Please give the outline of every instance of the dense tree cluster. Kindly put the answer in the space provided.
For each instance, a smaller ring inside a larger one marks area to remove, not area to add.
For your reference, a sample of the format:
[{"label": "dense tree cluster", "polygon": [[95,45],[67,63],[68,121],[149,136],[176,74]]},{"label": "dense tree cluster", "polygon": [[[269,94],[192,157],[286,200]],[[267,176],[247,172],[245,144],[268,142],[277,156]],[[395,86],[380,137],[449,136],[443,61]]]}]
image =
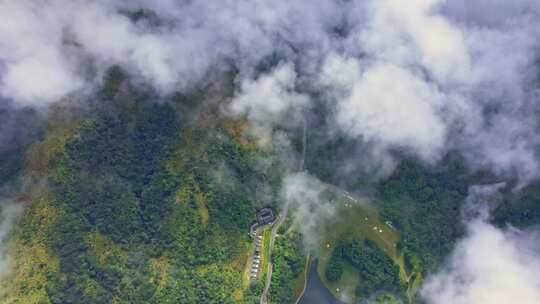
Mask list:
[{"label": "dense tree cluster", "polygon": [[[31,172],[29,179],[42,181],[23,196],[26,208],[10,241],[10,248],[15,251],[12,275],[5,280],[0,300],[13,303],[257,303],[263,286],[261,281],[248,286],[243,275],[249,244],[247,233],[257,208],[262,206],[259,198],[276,197],[281,177],[277,158],[240,140],[223,124],[216,122],[186,122],[186,109],[194,108],[198,101],[188,96],[169,103],[153,103],[151,92],[136,92],[126,84],[127,76],[118,68],[112,68],[90,114],[85,114],[56,131],[52,126],[38,142],[0,155],[0,184],[15,180],[17,176]],[[489,174],[468,172],[462,159],[451,154],[436,167],[429,167],[414,159],[404,159],[390,177],[377,181],[362,177],[343,184],[354,192],[357,187],[371,187],[382,221],[389,221],[400,233],[399,252],[404,255],[405,268],[430,272],[439,267],[464,232],[460,211],[470,185],[495,181]],[[370,240],[344,238],[335,246],[325,270],[326,279],[331,282],[339,282],[346,267],[354,267],[359,273],[358,295],[363,298],[381,291],[403,296],[406,288],[400,280],[398,265]],[[301,237],[297,232],[281,229],[272,256],[274,268],[269,296],[272,303],[293,303],[306,262]],[[540,187],[534,183],[518,191],[505,187],[501,202],[493,212],[495,224],[525,227],[540,223]],[[315,129],[305,164],[311,173],[330,183],[338,178],[335,168],[343,157],[358,149],[356,144],[340,136],[329,141]],[[302,133],[292,137],[292,147],[302,150]],[[376,294],[377,302],[398,301],[383,294]],[[324,123],[324,116],[313,118]]]},{"label": "dense tree cluster", "polygon": [[517,193],[510,191],[504,194],[503,199],[494,211],[494,220],[496,224],[503,227],[508,224],[521,228],[540,224],[540,183],[537,182],[529,185]]},{"label": "dense tree cluster", "polygon": [[399,268],[372,240],[360,240],[354,238],[350,239],[342,239],[334,248],[329,262],[325,271],[326,277],[329,281],[334,282],[338,280],[341,276],[345,263],[351,265],[358,271],[359,277],[359,284],[356,289],[357,296],[361,298],[370,296],[374,293],[383,291],[404,294],[406,287],[400,280],[399,273]]},{"label": "dense tree cluster", "polygon": [[272,303],[294,303],[296,294],[295,286],[298,289],[298,283],[303,282],[303,276],[305,264],[305,257],[301,235],[295,232],[291,232],[285,235],[280,235],[276,240],[273,255],[273,269],[271,287],[269,294],[269,298]]},{"label": "dense tree cluster", "polygon": [[403,161],[392,176],[378,184],[378,192],[380,212],[383,219],[391,221],[392,225],[400,231],[401,238],[399,249],[405,254],[408,262],[416,261],[425,270],[430,271],[439,265],[451,250],[456,240],[463,235],[464,229],[461,219],[461,207],[466,197],[469,184],[466,171],[462,164],[462,160],[449,158],[445,167],[435,169],[426,167],[417,161],[409,160]]},{"label": "dense tree cluster", "polygon": [[343,273],[345,264],[345,260],[343,258],[343,248],[340,246],[336,246],[333,250],[329,261],[326,267],[325,271],[325,275],[326,279],[330,282],[335,282],[339,281]]},{"label": "dense tree cluster", "polygon": [[[13,283],[4,296],[6,300],[13,299],[29,303],[252,303],[260,292],[256,287],[248,288],[243,277],[248,249],[248,232],[257,207],[257,186],[273,187],[270,174],[256,164],[261,153],[238,142],[219,124],[203,129],[186,126],[173,104],[134,99],[128,100],[124,97],[103,104],[102,110],[81,120],[61,149],[55,150],[47,169],[39,173],[49,182],[39,202],[33,201],[20,222],[20,228],[14,236],[18,251],[26,253],[16,261],[24,271],[14,274]],[[103,96],[111,98],[121,85],[121,72],[113,70],[113,79],[105,87]],[[49,266],[41,267],[37,259],[56,261]],[[296,258],[296,252],[285,254],[284,263]],[[36,231],[43,232],[38,238]]]}]

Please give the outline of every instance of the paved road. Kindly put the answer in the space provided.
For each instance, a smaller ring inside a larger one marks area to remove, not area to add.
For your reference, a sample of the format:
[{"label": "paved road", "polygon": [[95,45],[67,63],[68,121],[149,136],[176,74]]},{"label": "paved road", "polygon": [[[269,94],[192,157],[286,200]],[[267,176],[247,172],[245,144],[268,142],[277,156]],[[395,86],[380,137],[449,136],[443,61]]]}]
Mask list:
[{"label": "paved road", "polygon": [[[271,259],[274,246],[275,238],[280,227],[286,219],[289,205],[286,203],[281,213],[278,217],[278,221],[274,225],[272,229],[270,242],[269,247],[269,258],[267,275],[264,289],[261,295],[260,304],[268,304],[268,293],[271,283],[271,279],[273,267],[272,259]],[[301,172],[304,170],[305,157],[307,148],[307,121],[305,117],[303,120],[303,141],[302,154],[299,165],[298,171]]]},{"label": "paved road", "polygon": [[260,299],[260,304],[268,304],[268,294],[269,288],[271,284],[271,279],[273,267],[272,259],[271,259],[275,241],[275,238],[280,227],[283,223],[286,218],[288,210],[288,205],[286,205],[281,213],[278,217],[277,221],[274,225],[271,232],[271,236],[269,247],[269,256],[268,269],[266,279],[265,286]]}]

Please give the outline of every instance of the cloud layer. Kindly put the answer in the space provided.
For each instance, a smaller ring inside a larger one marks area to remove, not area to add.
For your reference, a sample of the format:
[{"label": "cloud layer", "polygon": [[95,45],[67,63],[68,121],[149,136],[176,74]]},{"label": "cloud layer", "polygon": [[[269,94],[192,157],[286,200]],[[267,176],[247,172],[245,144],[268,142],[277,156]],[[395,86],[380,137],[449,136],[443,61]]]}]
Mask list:
[{"label": "cloud layer", "polygon": [[[465,304],[472,303],[483,304],[522,303],[527,304],[540,303],[540,279],[538,275],[540,268],[540,256],[539,235],[537,231],[521,231],[513,228],[501,229],[491,225],[488,221],[489,212],[486,204],[489,199],[484,188],[482,193],[477,193],[473,195],[476,202],[469,201],[469,211],[474,211],[474,216],[467,221],[467,236],[458,243],[445,266],[437,273],[428,277],[421,291],[422,296],[429,304]],[[486,191],[493,193],[493,189]]]},{"label": "cloud layer", "polygon": [[[351,137],[370,141],[386,151],[393,147],[407,150],[429,162],[436,162],[449,149],[460,150],[474,167],[491,169],[501,174],[518,175],[523,181],[537,177],[538,166],[533,147],[538,145],[539,138],[535,133],[537,122],[533,113],[539,104],[535,82],[538,39],[537,22],[532,20],[537,12],[523,8],[539,6],[525,1],[513,6],[514,10],[489,10],[499,19],[481,20],[469,20],[481,11],[461,16],[461,2],[416,0],[403,7],[391,1],[366,1],[367,18],[349,37],[346,52],[328,55],[323,64],[321,81],[328,91],[329,98],[337,102],[336,126]],[[483,1],[473,2],[472,10],[480,10],[490,5]]]},{"label": "cloud layer", "polygon": [[[405,4],[390,0],[308,0],[284,1],[225,0],[183,1],[168,0],[146,1],[19,0],[0,2],[0,118],[0,147],[11,145],[27,132],[21,131],[17,117],[26,117],[17,107],[45,107],[71,94],[92,93],[109,67],[120,64],[136,81],[149,83],[162,95],[187,91],[195,85],[225,71],[235,72],[235,95],[225,113],[249,118],[252,133],[265,145],[275,144],[276,139],[288,147],[286,131],[306,125],[305,112],[323,117],[324,125],[311,125],[329,141],[338,136],[362,147],[339,159],[339,169],[369,168],[371,175],[381,176],[390,173],[402,154],[412,155],[431,164],[437,163],[448,151],[459,151],[473,168],[489,170],[503,177],[517,178],[526,183],[538,177],[539,165],[536,154],[540,139],[538,135],[538,59],[540,47],[540,2],[533,0],[408,0]],[[468,237],[459,243],[446,268],[430,278],[422,292],[428,303],[514,303],[540,303],[536,235],[531,232],[499,229],[489,224],[485,215],[468,221]],[[320,219],[334,216],[334,206],[321,198],[323,183],[306,174],[296,174],[284,179],[283,199],[294,207],[304,230],[315,231]],[[325,113],[317,113],[322,103]]]},{"label": "cloud layer", "polygon": [[459,149],[474,167],[490,169],[499,174],[516,176],[526,181],[536,177],[539,168],[533,151],[540,139],[535,134],[537,123],[533,114],[538,105],[535,65],[540,35],[538,18],[540,7],[535,1],[471,1],[413,0],[402,6],[390,0],[341,1],[329,0],[284,2],[215,0],[205,1],[81,1],[49,0],[46,5],[36,0],[0,2],[0,95],[23,105],[46,105],[72,93],[92,91],[107,68],[115,64],[121,65],[140,81],[148,82],[163,94],[187,90],[211,74],[226,70],[237,70],[237,96],[233,102],[232,113],[247,114],[262,135],[277,124],[290,123],[291,110],[308,108],[313,94],[323,96],[329,108],[328,134],[343,133],[352,140],[368,143],[380,156],[379,163],[396,163],[391,150],[403,150],[429,162],[436,162],[449,149]]},{"label": "cloud layer", "polygon": [[320,241],[320,238],[325,232],[326,221],[336,216],[337,206],[324,197],[323,193],[326,187],[316,178],[306,173],[294,173],[286,176],[283,181],[282,198],[287,205],[293,215],[294,220],[293,224],[295,228],[303,234],[305,244],[309,248],[316,248]]},{"label": "cloud layer", "polygon": [[3,21],[0,25],[0,66],[1,94],[27,104],[55,101],[64,95],[92,84],[107,67],[114,64],[119,64],[163,92],[185,89],[191,84],[198,82],[211,70],[219,69],[230,61],[243,71],[249,71],[265,57],[277,53],[292,53],[292,45],[314,49],[326,44],[329,37],[323,35],[326,20],[336,17],[339,7],[332,1],[319,1],[317,6],[308,1],[296,1],[292,4],[274,4],[258,1],[120,1],[78,1],[52,0],[45,3],[33,0],[12,1],[0,2],[0,17]]},{"label": "cloud layer", "polygon": [[4,197],[0,197],[0,275],[4,274],[7,269],[9,261],[9,257],[7,254],[7,247],[6,243],[8,239],[10,233],[18,216],[22,213],[23,209],[22,205]]}]

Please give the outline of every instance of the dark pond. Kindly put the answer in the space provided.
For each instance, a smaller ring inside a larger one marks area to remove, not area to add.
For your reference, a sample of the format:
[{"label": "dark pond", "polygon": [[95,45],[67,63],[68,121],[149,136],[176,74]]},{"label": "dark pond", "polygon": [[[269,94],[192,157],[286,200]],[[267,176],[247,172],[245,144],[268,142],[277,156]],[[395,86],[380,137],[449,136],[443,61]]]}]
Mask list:
[{"label": "dark pond", "polygon": [[311,264],[309,272],[307,285],[306,290],[299,304],[346,304],[334,298],[330,291],[328,290],[319,277],[317,271],[317,261],[314,260]]}]

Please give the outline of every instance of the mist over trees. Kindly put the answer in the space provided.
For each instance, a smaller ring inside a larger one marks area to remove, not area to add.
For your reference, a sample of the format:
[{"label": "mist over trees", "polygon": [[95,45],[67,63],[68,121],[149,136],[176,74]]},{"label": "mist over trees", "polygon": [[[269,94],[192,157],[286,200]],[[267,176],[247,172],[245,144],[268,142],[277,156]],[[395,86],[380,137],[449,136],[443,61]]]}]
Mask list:
[{"label": "mist over trees", "polygon": [[[294,224],[276,240],[270,300],[280,304],[292,302],[297,291],[290,283],[299,279],[307,255],[317,244],[320,222],[335,215],[338,201],[322,195],[328,185],[356,194],[376,209],[382,221],[400,233],[397,248],[407,271],[414,270],[425,279],[412,298],[396,262],[368,239],[344,239],[336,246],[324,274],[330,282],[338,282],[348,265],[358,272],[357,296],[365,300],[384,291],[406,300],[439,304],[471,302],[492,304],[494,300],[481,292],[492,282],[505,282],[505,274],[488,262],[480,273],[473,266],[478,260],[501,261],[523,281],[521,303],[539,303],[538,282],[530,273],[540,270],[534,227],[540,223],[538,137],[540,6],[537,1],[471,0],[412,0],[402,5],[389,0],[300,0],[289,2],[215,0],[201,1],[107,1],[25,0],[0,2],[0,255],[11,259],[0,294],[0,302],[15,303],[258,303],[262,283],[246,284],[244,273],[250,243],[247,232],[257,209],[270,205],[276,213],[292,204],[289,220]],[[484,217],[472,219],[465,213],[478,185],[503,185],[495,189],[499,199],[482,198]],[[477,244],[484,244],[488,250],[470,254]],[[500,294],[514,295],[503,287]]]}]

